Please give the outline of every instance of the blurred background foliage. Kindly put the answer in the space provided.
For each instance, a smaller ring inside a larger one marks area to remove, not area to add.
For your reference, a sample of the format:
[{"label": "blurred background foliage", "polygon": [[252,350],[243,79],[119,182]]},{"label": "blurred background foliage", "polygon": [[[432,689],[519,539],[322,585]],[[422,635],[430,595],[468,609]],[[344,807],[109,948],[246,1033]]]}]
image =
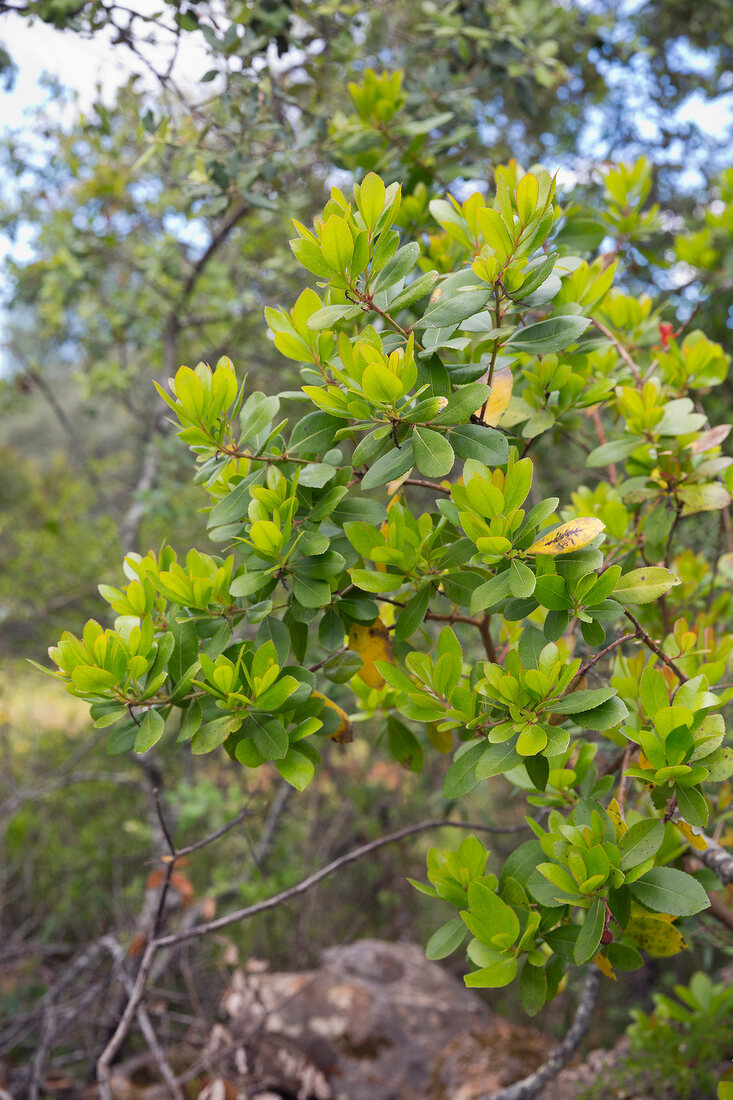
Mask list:
[{"label": "blurred background foliage", "polygon": [[[179,365],[230,355],[255,389],[280,392],[296,382],[296,367],[276,352],[262,320],[265,305],[291,305],[303,283],[287,243],[292,215],[309,224],[332,184],[371,169],[404,183],[403,220],[430,246],[428,202],[448,189],[459,198],[491,183],[491,166],[514,157],[526,166],[541,161],[573,190],[573,202],[594,206],[606,162],[647,157],[654,169],[651,202],[658,204],[642,241],[568,206],[566,232],[609,254],[628,253],[630,287],[637,295],[672,291],[672,325],[689,320],[728,347],[733,299],[733,171],[730,166],[733,29],[726,0],[570,3],[559,0],[392,0],[364,5],[342,0],[175,0],[155,15],[109,1],[0,2],[0,13],[51,24],[68,35],[98,36],[145,73],[82,108],[72,90],[48,79],[46,106],[23,128],[0,139],[0,233],[11,243],[0,273],[3,300],[0,384],[0,608],[3,880],[0,922],[3,1009],[21,1020],[16,1049],[27,1051],[33,1032],[21,1022],[63,959],[107,928],[134,930],[158,838],[150,801],[151,766],[161,770],[178,843],[185,844],[231,819],[246,803],[254,813],[203,859],[190,858],[176,903],[216,908],[228,896],[243,904],[274,892],[355,845],[407,822],[446,815],[435,761],[418,777],[387,762],[366,736],[327,766],[317,788],[288,801],[274,784],[243,792],[222,759],[161,757],[152,765],[102,756],[82,711],[18,662],[42,653],[62,628],[105,615],[94,585],[119,582],[121,553],[168,541],[181,551],[203,536],[204,525],[183,450],[174,445],[151,379],[164,383]],[[352,868],[296,906],[232,934],[242,950],[282,967],[312,963],[323,946],[367,934],[424,941],[423,907],[404,879],[420,873],[432,835]],[[724,942],[711,921],[683,961],[643,972],[665,988],[711,961]],[[176,60],[190,38],[201,44],[207,67],[199,84],[183,78]],[[626,976],[605,1014],[606,1039],[623,1025],[632,977]],[[0,78],[13,85],[12,49],[0,48]],[[378,86],[368,70],[404,73],[402,83]],[[465,812],[485,820],[487,806],[464,798]],[[570,472],[556,469],[560,487],[573,488]],[[221,944],[204,947],[201,972]]]}]

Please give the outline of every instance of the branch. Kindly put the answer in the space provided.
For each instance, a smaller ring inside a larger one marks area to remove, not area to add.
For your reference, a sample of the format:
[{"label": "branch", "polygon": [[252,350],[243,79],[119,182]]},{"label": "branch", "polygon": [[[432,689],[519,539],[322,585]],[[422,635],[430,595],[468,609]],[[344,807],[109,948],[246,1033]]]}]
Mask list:
[{"label": "branch", "polygon": [[539,1095],[549,1081],[553,1080],[570,1060],[588,1030],[598,994],[600,983],[600,970],[592,965],[587,974],[584,986],[579,998],[575,1016],[571,1026],[562,1042],[551,1051],[547,1061],[532,1074],[508,1087],[497,1092],[485,1095],[477,1100],[530,1100]]},{"label": "branch", "polygon": [[719,845],[712,839],[702,833],[700,834],[707,844],[707,850],[694,850],[694,857],[715,873],[722,883],[728,885],[733,884],[733,854]]},{"label": "branch", "polygon": [[639,635],[636,632],[632,633],[628,633],[616,639],[597,653],[593,655],[581,666],[564,694],[570,694],[577,686],[591,668],[606,655],[622,645],[627,641],[635,639]]},{"label": "branch", "polygon": [[157,948],[171,946],[191,938],[200,937],[250,917],[277,907],[306,892],[323,880],[342,868],[387,845],[428,830],[447,827],[496,833],[511,833],[524,830],[526,825],[506,826],[495,826],[446,820],[432,820],[409,826],[370,842],[340,857],[295,885],[268,899],[184,931],[160,937],[154,943]]},{"label": "branch", "polygon": [[625,615],[631,621],[635,628],[636,636],[670,668],[681,683],[687,682],[688,678],[673,660],[666,655],[658,644],[654,642],[631,612],[625,609]]},{"label": "branch", "polygon": [[642,383],[642,378],[640,370],[628,352],[614,335],[609,328],[595,318],[592,318],[592,322],[599,331],[612,343],[623,360],[629,367],[633,375],[636,382],[639,387]]},{"label": "branch", "polygon": [[401,483],[404,485],[408,485],[422,487],[429,489],[436,492],[441,492],[450,495],[451,490],[443,485],[428,480],[418,479],[411,479],[407,478]]}]

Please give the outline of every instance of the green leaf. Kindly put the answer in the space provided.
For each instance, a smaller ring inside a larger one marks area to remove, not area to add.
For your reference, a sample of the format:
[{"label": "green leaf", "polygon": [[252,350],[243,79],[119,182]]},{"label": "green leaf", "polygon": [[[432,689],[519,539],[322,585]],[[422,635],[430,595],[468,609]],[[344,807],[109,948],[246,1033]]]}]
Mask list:
[{"label": "green leaf", "polygon": [[439,928],[429,939],[425,949],[426,957],[431,960],[436,961],[449,956],[463,944],[467,935],[467,928],[459,916]]},{"label": "green leaf", "polygon": [[325,223],[322,228],[319,242],[322,256],[326,263],[335,271],[344,273],[351,262],[354,250],[354,241],[348,224],[345,219],[333,213]]},{"label": "green leaf", "polygon": [[635,449],[644,443],[644,439],[640,437],[624,438],[612,441],[603,444],[591,451],[586,460],[586,466],[594,468],[620,462],[628,458]]},{"label": "green leaf", "polygon": [[492,608],[510,594],[509,577],[509,571],[507,570],[498,574],[475,589],[471,597],[470,608],[471,616],[482,610],[487,610]]},{"label": "green leaf", "polygon": [[516,958],[499,956],[498,961],[492,965],[469,973],[465,976],[464,981],[468,988],[501,988],[511,983],[516,975],[518,967]]},{"label": "green leaf", "polygon": [[665,568],[657,566],[635,569],[625,574],[620,577],[613,592],[613,597],[624,606],[631,606],[645,604],[651,602],[667,592],[674,586],[680,583],[676,575],[671,571]]},{"label": "green leaf", "polygon": [[411,283],[392,299],[388,303],[389,312],[393,315],[401,310],[409,307],[429,293],[438,277],[438,272],[430,271]]},{"label": "green leaf", "polygon": [[301,468],[299,481],[299,485],[305,488],[321,488],[327,484],[338,472],[337,468],[330,464],[326,463],[311,463]]},{"label": "green leaf", "polygon": [[574,958],[577,965],[582,965],[590,960],[598,952],[605,924],[605,908],[602,898],[596,897],[587,913],[576,942],[574,950]]},{"label": "green leaf", "polygon": [[427,477],[441,477],[447,475],[452,468],[455,458],[453,449],[445,436],[439,433],[424,427],[415,426],[412,437],[415,461],[421,473]]},{"label": "green leaf", "polygon": [[368,400],[376,404],[392,405],[404,395],[405,388],[401,379],[386,366],[380,363],[371,363],[364,369],[361,380],[361,385],[364,393]]},{"label": "green leaf", "polygon": [[600,732],[610,729],[616,726],[628,716],[628,709],[625,704],[618,696],[614,695],[601,705],[587,711],[573,714],[572,719],[574,723],[580,727]]},{"label": "green leaf", "polygon": [[563,350],[576,341],[590,325],[590,318],[573,315],[552,317],[534,324],[517,330],[503,346],[502,350],[506,352],[525,352],[533,355],[554,353]]},{"label": "green leaf", "polygon": [[411,437],[403,442],[399,448],[395,447],[375,462],[361,481],[361,490],[368,490],[384,485],[410,471],[414,464],[413,443]]},{"label": "green leaf", "polygon": [[267,437],[272,421],[279,409],[279,399],[275,396],[268,396],[256,390],[249,396],[240,413],[240,427],[242,438],[254,449],[262,445]]},{"label": "green leaf", "polygon": [[294,426],[288,445],[288,454],[297,455],[301,457],[311,458],[329,449],[333,444],[335,434],[341,426],[341,421],[321,411],[315,411],[301,418]]},{"label": "green leaf", "polygon": [[466,424],[453,428],[447,437],[457,456],[465,460],[472,459],[482,462],[488,466],[496,466],[505,464],[508,459],[508,441],[506,436],[495,429],[475,424]]},{"label": "green leaf", "polygon": [[673,868],[654,867],[629,887],[633,897],[649,909],[675,916],[691,916],[709,907],[710,903],[707,894],[698,881],[688,874]]},{"label": "green leaf", "polygon": [[403,609],[397,617],[394,635],[396,641],[406,641],[424,621],[429,605],[431,590],[429,586],[420,590],[407,600]]},{"label": "green leaf", "polygon": [[[487,944],[491,943],[492,937],[498,933],[507,935],[512,943],[516,941],[520,931],[519,921],[513,909],[499,898],[497,894],[481,881],[475,880],[468,886],[468,902],[470,915],[473,919],[469,925],[473,934]],[[462,914],[465,921],[467,914]]]},{"label": "green leaf", "polygon": [[284,758],[289,748],[289,741],[287,733],[281,723],[275,719],[265,718],[252,713],[247,722],[247,730],[251,733],[254,744],[265,760],[275,760]]},{"label": "green leaf", "polygon": [[472,745],[453,761],[444,778],[443,789],[444,796],[448,799],[453,800],[461,797],[476,786],[478,782],[475,773],[475,766],[485,750],[485,740]]},{"label": "green leaf", "polygon": [[310,783],[314,776],[315,772],[314,762],[304,753],[292,745],[283,757],[275,760],[275,765],[280,775],[292,786],[299,791],[303,791]]},{"label": "green leaf", "polygon": [[256,707],[263,711],[270,712],[280,709],[299,687],[299,681],[288,675],[284,675],[260,695],[255,698]]},{"label": "green leaf", "polygon": [[457,324],[483,309],[491,296],[491,287],[482,287],[456,291],[451,298],[440,298],[437,304],[428,310],[414,327],[419,328],[431,327],[436,328],[448,328]]},{"label": "green leaf", "polygon": [[526,598],[532,595],[535,589],[536,579],[534,572],[524,563],[514,559],[511,563],[509,573],[509,585],[511,593],[515,598]]},{"label": "green leaf", "polygon": [[618,845],[621,856],[619,867],[624,870],[637,866],[655,855],[664,840],[664,825],[659,819],[647,819],[638,822],[631,826],[621,839]]},{"label": "green leaf", "polygon": [[404,576],[390,573],[354,568],[350,572],[353,583],[366,592],[374,593],[393,592],[399,589],[405,582]]},{"label": "green leaf", "polygon": [[487,384],[480,382],[475,382],[459,387],[448,399],[448,403],[433,422],[439,425],[449,425],[466,421],[479,410],[490,397],[491,389]]},{"label": "green leaf", "polygon": [[406,277],[415,268],[420,256],[420,245],[416,242],[410,242],[399,249],[395,255],[380,272],[374,285],[374,292],[383,291]]},{"label": "green leaf", "polygon": [[145,753],[159,741],[164,731],[165,721],[159,710],[148,708],[139,717],[139,727],[135,740],[134,749],[136,753]]},{"label": "green leaf", "polygon": [[543,1006],[547,998],[547,979],[544,967],[531,965],[528,961],[525,961],[520,976],[520,997],[524,1010],[530,1017],[535,1015]]},{"label": "green leaf", "polygon": [[679,811],[684,820],[691,825],[703,828],[707,826],[709,815],[708,803],[701,789],[695,786],[686,787],[676,784],[675,791]]},{"label": "green leaf", "polygon": [[312,608],[326,607],[331,601],[331,590],[329,584],[325,581],[306,576],[295,575],[293,581],[293,593],[296,599],[303,607]]},{"label": "green leaf", "polygon": [[228,737],[232,733],[239,729],[242,719],[237,714],[226,714],[221,717],[205,723],[198,728],[191,741],[191,754],[198,755],[209,753],[221,745]]},{"label": "green leaf", "polygon": [[482,781],[492,776],[505,773],[523,762],[523,758],[519,756],[514,747],[513,740],[503,743],[486,745],[476,763],[475,774],[477,781]]},{"label": "green leaf", "polygon": [[341,526],[350,521],[358,521],[373,525],[378,527],[386,518],[386,508],[379,502],[350,494],[339,502],[332,515],[333,522]]},{"label": "green leaf", "polygon": [[576,714],[593,709],[616,695],[615,689],[610,687],[595,689],[585,689],[573,692],[554,701],[543,708],[546,713]]}]

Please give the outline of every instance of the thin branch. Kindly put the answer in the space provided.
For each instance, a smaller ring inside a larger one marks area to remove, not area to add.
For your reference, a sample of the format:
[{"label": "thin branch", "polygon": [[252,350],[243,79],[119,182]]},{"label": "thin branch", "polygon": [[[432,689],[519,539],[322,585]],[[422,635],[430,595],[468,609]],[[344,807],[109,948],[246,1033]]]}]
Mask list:
[{"label": "thin branch", "polygon": [[601,972],[596,966],[592,965],[588,971],[583,989],[580,995],[573,1023],[561,1043],[551,1051],[547,1061],[532,1074],[508,1087],[492,1094],[485,1094],[476,1100],[531,1100],[541,1094],[546,1084],[555,1078],[572,1057],[589,1028],[599,991]]},{"label": "thin branch", "polygon": [[628,633],[616,639],[597,653],[591,656],[579,669],[568,688],[566,694],[571,693],[582,680],[589,670],[605,656],[626,642],[637,638],[637,634],[635,633]]},{"label": "thin branch", "polygon": [[625,609],[625,614],[635,627],[636,631],[636,636],[670,668],[681,683],[687,682],[688,678],[673,660],[666,655],[658,644],[654,642],[631,612]]},{"label": "thin branch", "polygon": [[159,937],[155,943],[158,948],[170,946],[188,939],[205,935],[281,905],[304,893],[335,872],[385,846],[421,832],[444,827],[451,827],[495,833],[512,833],[524,830],[526,825],[506,826],[495,826],[446,820],[432,820],[409,826],[370,842],[340,857],[295,885],[268,899],[179,933]]},{"label": "thin branch", "polygon": [[436,483],[432,481],[420,479],[408,479],[403,480],[402,485],[408,485],[422,487],[438,492],[450,495],[451,489],[441,484]]},{"label": "thin branch", "polygon": [[642,376],[638,367],[631,357],[627,350],[614,335],[611,330],[596,318],[592,318],[592,322],[599,331],[612,343],[623,360],[629,367],[638,386],[642,386]]},{"label": "thin branch", "polygon": [[175,855],[168,855],[163,857],[163,862],[176,861],[212,843],[240,824],[245,818],[259,815],[261,811],[249,809],[245,806],[235,817],[203,839],[182,848],[176,849]]}]

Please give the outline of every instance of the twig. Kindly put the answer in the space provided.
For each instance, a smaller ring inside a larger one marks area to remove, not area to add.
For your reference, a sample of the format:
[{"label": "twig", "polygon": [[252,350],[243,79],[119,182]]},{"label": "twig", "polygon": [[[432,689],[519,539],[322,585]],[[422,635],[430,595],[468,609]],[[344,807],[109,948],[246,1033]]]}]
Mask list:
[{"label": "twig", "polygon": [[477,625],[483,642],[485,651],[489,660],[493,663],[497,663],[496,654],[492,637],[490,631],[490,616],[486,613]]},{"label": "twig", "polygon": [[561,1043],[551,1051],[547,1061],[533,1073],[505,1089],[478,1098],[478,1100],[531,1100],[539,1095],[549,1081],[553,1080],[570,1060],[589,1028],[600,985],[600,970],[592,965],[587,973],[584,986],[580,995],[573,1023]]},{"label": "twig", "polygon": [[595,318],[592,318],[592,322],[595,326],[614,346],[623,360],[629,367],[638,386],[642,386],[642,376],[640,371],[627,350],[607,327],[601,322]]},{"label": "twig", "polygon": [[[260,811],[254,810],[250,810],[245,806],[235,817],[203,839],[182,848],[176,850],[175,860],[178,860],[184,856],[188,855],[212,843],[227,833],[238,825],[246,818],[252,816],[258,816]],[[167,863],[175,858],[171,855],[163,857],[163,861]]]},{"label": "twig", "polygon": [[636,631],[636,636],[642,640],[646,646],[660,658],[674,673],[682,684],[687,682],[688,678],[673,660],[666,655],[658,644],[654,642],[631,612],[625,609],[625,614],[635,627]]},{"label": "twig", "polygon": [[634,639],[638,636],[636,633],[628,633],[616,639],[600,651],[589,658],[579,669],[568,688],[566,694],[572,693],[577,686],[592,667],[605,656],[626,642]]},{"label": "twig", "polygon": [[429,480],[419,479],[408,479],[403,480],[402,485],[408,485],[426,488],[436,492],[440,492],[449,495],[451,491],[450,488],[438,483]]},{"label": "twig", "polygon": [[421,832],[439,828],[448,827],[497,833],[512,833],[525,829],[526,825],[506,826],[497,826],[446,820],[432,820],[409,826],[365,844],[340,857],[295,885],[268,899],[184,931],[160,937],[154,942],[158,948],[170,946],[188,939],[205,935],[250,917],[277,907],[306,892],[321,881],[347,865],[360,859],[385,846]]}]

